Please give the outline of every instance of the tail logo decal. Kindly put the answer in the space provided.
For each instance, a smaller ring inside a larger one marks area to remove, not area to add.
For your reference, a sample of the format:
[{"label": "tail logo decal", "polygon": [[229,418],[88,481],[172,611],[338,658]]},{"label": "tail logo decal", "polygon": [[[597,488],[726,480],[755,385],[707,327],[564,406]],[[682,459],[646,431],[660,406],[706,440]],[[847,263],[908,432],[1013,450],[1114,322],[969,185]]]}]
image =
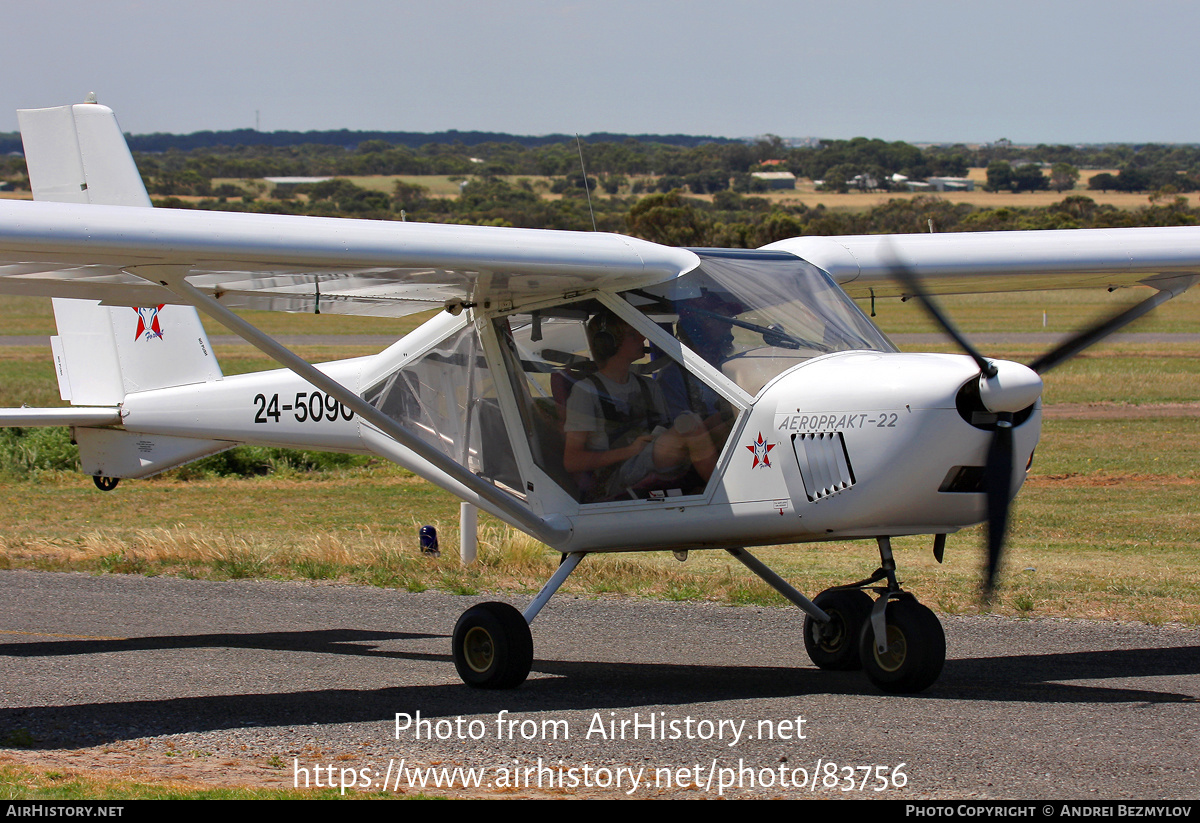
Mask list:
[{"label": "tail logo decal", "polygon": [[138,324],[135,336],[135,341],[143,338],[148,340],[154,338],[161,339],[163,335],[159,320],[159,313],[166,304],[160,304],[155,307],[134,307],[134,311],[139,315]]}]

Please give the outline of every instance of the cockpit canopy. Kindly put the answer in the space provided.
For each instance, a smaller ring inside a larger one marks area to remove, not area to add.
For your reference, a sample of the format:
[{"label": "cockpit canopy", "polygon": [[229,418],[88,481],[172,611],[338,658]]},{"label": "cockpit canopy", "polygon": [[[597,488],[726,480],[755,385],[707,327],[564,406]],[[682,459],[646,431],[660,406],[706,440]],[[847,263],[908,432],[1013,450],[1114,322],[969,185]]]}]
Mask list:
[{"label": "cockpit canopy", "polygon": [[[648,473],[626,487],[614,481],[609,466],[581,471],[564,457],[574,430],[589,429],[587,450],[609,450],[639,435],[708,439],[714,459],[722,452],[751,398],[782,373],[812,357],[847,350],[895,351],[891,343],[822,271],[791,254],[775,252],[699,251],[700,266],[677,279],[620,293],[621,302],[607,304],[593,293],[556,304],[495,315],[488,324],[468,323],[364,393],[365,398],[478,474],[522,497],[537,488],[539,471],[579,504],[704,495],[708,488],[712,466],[691,464]],[[619,325],[647,342],[629,353],[626,397],[596,375],[600,369],[589,342],[588,322],[602,313],[620,316]],[[596,424],[580,423],[584,408],[592,408]],[[577,392],[595,395],[589,406]],[[692,450],[691,458],[710,449]],[[628,418],[617,426],[612,417]]]},{"label": "cockpit canopy", "polygon": [[702,262],[696,270],[668,282],[625,294],[627,300],[658,322],[674,322],[677,337],[751,396],[756,395],[767,382],[798,363],[819,355],[846,350],[896,351],[889,340],[823,271],[791,254],[765,251],[696,250]]}]

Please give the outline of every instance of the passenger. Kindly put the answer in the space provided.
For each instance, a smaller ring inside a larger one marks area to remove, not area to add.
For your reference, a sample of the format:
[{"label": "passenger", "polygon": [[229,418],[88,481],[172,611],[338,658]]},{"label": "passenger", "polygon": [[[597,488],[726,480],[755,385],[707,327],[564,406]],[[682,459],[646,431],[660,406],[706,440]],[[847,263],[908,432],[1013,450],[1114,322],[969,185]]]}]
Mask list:
[{"label": "passenger", "polygon": [[708,433],[698,426],[694,415],[687,420],[672,421],[663,393],[654,381],[632,372],[631,365],[645,355],[645,337],[606,309],[591,319],[586,327],[588,342],[598,371],[575,383],[568,398],[565,425],[564,469],[573,473],[587,472],[593,475],[584,497],[588,502],[610,500],[627,494],[638,498],[638,491],[667,488],[694,468],[704,481],[710,479],[719,453]]},{"label": "passenger", "polygon": [[[715,368],[720,369],[722,363],[729,358],[733,350],[732,324],[725,318],[737,315],[739,307],[716,294],[709,293],[701,297],[678,304],[679,320],[676,326],[676,337]],[[660,372],[657,378],[663,389],[671,413],[675,418],[687,412],[696,413],[715,444],[723,444],[730,431],[736,411],[720,394],[677,362],[672,362]]]}]

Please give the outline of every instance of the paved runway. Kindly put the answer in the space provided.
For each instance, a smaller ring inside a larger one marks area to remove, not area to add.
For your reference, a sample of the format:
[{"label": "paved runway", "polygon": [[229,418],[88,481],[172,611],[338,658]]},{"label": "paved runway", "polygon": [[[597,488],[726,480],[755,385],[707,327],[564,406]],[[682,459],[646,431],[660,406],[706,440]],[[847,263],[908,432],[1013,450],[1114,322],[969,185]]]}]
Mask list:
[{"label": "paved runway", "polygon": [[[531,679],[514,692],[480,692],[460,685],[449,657],[449,634],[460,611],[483,598],[298,583],[185,581],[180,579],[0,571],[0,740],[24,744],[20,757],[37,762],[62,762],[62,748],[92,747],[76,762],[102,767],[108,756],[170,764],[182,777],[243,783],[253,773],[273,774],[276,784],[316,775],[394,786],[417,777],[412,766],[480,769],[482,785],[467,794],[556,795],[573,773],[567,795],[828,796],[908,798],[1195,798],[1200,784],[1200,633],[1193,629],[1092,622],[945,617],[949,659],[939,682],[919,697],[881,696],[857,673],[823,673],[807,662],[797,610],[556,597],[533,625],[536,658]],[[417,714],[429,723],[396,733],[395,714]]]}]

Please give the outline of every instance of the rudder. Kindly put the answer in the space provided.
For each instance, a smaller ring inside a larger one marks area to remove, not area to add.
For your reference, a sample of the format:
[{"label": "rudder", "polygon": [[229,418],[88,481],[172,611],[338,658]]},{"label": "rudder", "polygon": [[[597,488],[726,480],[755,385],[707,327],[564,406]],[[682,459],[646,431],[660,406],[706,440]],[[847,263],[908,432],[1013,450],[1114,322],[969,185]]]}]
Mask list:
[{"label": "rudder", "polygon": [[[196,310],[189,306],[115,307],[94,301],[57,298],[53,299],[58,336],[52,340],[61,397],[75,405],[118,405],[128,393],[222,379],[222,374]],[[144,207],[152,204],[112,110],[93,101],[82,104],[17,112],[34,200],[55,202]]]}]

